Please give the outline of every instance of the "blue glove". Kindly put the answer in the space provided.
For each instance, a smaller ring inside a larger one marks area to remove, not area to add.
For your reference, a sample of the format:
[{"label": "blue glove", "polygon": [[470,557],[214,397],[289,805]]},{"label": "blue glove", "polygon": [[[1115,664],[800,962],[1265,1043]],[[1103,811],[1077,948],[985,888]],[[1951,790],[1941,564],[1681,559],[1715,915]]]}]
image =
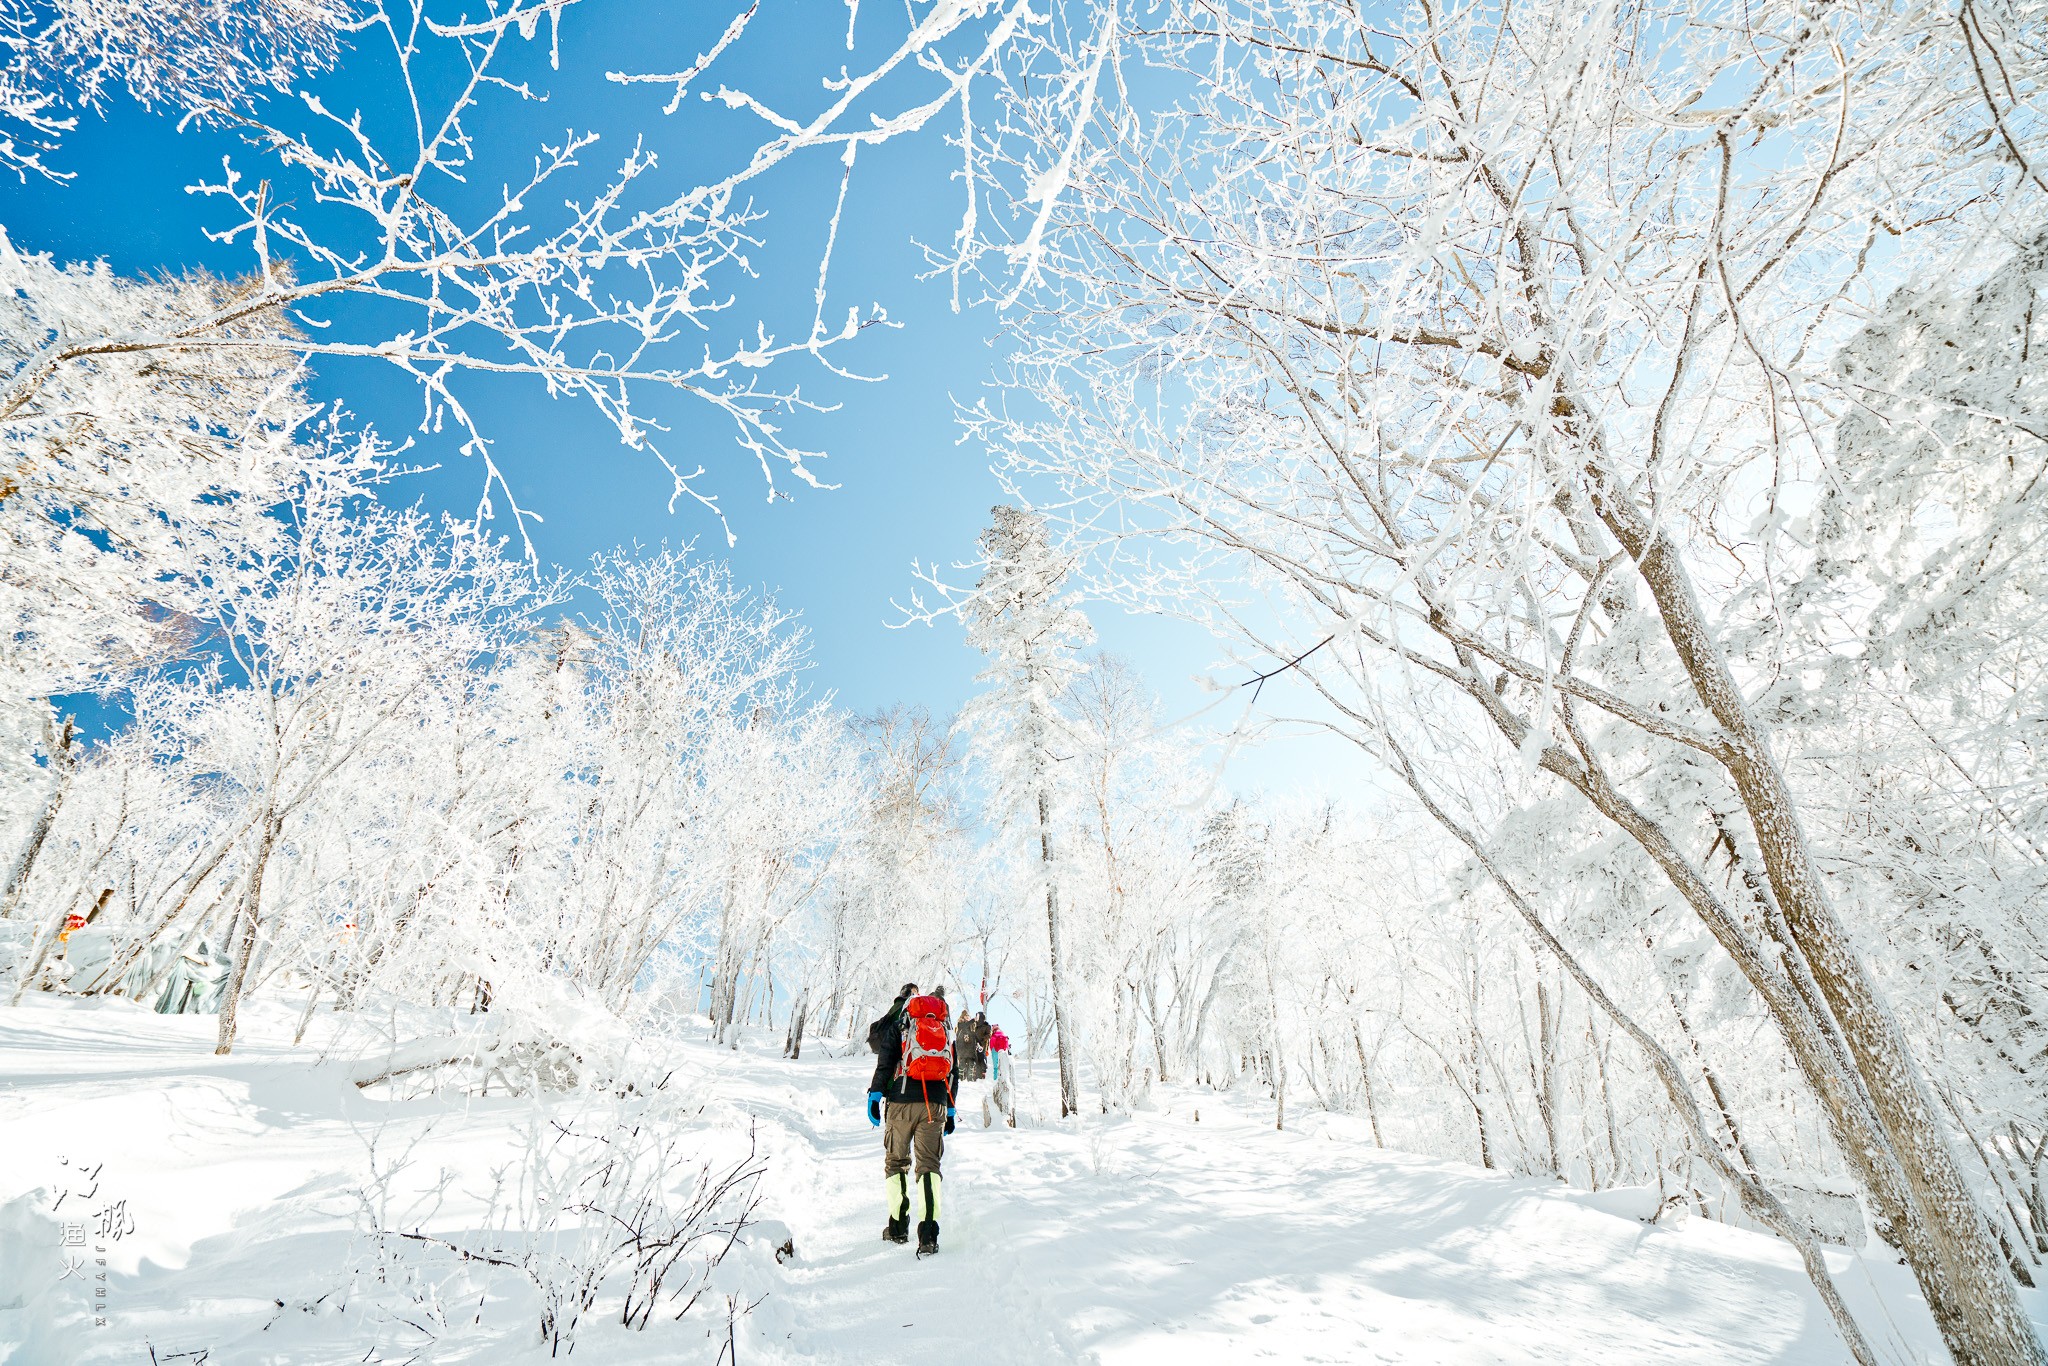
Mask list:
[{"label": "blue glove", "polygon": [[947,1106],[944,1129],[944,1133],[950,1135],[955,1131],[956,1108],[952,1106]]},{"label": "blue glove", "polygon": [[881,1111],[882,1093],[878,1091],[870,1091],[867,1095],[867,1113],[872,1127],[881,1127]]}]

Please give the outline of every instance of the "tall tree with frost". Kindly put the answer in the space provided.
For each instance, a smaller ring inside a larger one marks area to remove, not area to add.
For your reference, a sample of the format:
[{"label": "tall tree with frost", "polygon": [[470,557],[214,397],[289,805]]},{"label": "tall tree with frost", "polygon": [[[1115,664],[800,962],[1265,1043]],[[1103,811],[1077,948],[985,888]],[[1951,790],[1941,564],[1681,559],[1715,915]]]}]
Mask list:
[{"label": "tall tree with frost", "polygon": [[[2048,195],[2038,0],[1870,11],[1776,0],[1730,8],[1638,0],[1591,12],[1572,4],[1356,11],[1271,0],[1188,0],[1139,16],[1101,0],[1033,54],[1007,125],[1027,146],[992,146],[984,162],[1015,194],[1016,287],[1041,326],[1018,369],[1027,396],[974,424],[1019,481],[1056,480],[1080,528],[1110,528],[1120,549],[1157,537],[1120,583],[1212,623],[1312,681],[1341,731],[1375,754],[1500,872],[1482,828],[1501,817],[1499,789],[1451,811],[1452,751],[1478,736],[1523,771],[1533,797],[1568,791],[1650,866],[1755,994],[1961,1364],[2011,1366],[2044,1361],[2005,1254],[1911,1039],[1858,939],[1856,889],[1818,845],[1812,814],[1819,765],[1797,748],[1818,664],[1778,623],[1866,616],[1870,603],[1804,571],[1816,554],[1802,511],[1875,439],[1911,466],[1913,445],[1946,449],[1974,423],[2014,450],[2012,489],[1978,489],[2007,506],[2030,497],[2041,429],[2020,388],[1974,381],[1900,405],[1891,386],[1929,367],[1831,368],[1851,330],[1922,262],[1983,276],[2026,244]],[[2001,511],[1990,558],[1946,557],[1909,590],[1955,600],[2037,544]],[[1291,610],[1247,612],[1232,589],[1249,574]],[[2023,358],[2041,327],[2030,306],[1996,349]]]},{"label": "tall tree with frost", "polygon": [[1055,741],[1060,698],[1083,669],[1077,652],[1093,641],[1093,630],[1071,594],[1060,591],[1073,563],[1051,546],[1043,521],[1031,512],[999,504],[980,540],[983,569],[977,588],[962,610],[969,644],[990,658],[989,667],[978,678],[989,688],[962,711],[959,724],[988,762],[997,786],[997,800],[1007,819],[1022,815],[1034,838],[1046,910],[1051,993],[1063,1116],[1077,1112],[1079,1103],[1053,829]]}]

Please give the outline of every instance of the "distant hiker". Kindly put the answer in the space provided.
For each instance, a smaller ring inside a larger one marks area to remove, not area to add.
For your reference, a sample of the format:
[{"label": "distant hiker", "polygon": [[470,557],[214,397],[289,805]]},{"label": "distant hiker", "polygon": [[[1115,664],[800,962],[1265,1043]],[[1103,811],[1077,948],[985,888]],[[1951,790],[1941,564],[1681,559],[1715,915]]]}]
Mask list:
[{"label": "distant hiker", "polygon": [[870,1029],[871,1042],[877,1042],[877,1063],[868,1094],[868,1118],[884,1130],[887,1222],[882,1236],[889,1242],[907,1243],[911,1203],[910,1176],[914,1152],[918,1214],[918,1257],[936,1254],[941,1204],[941,1165],[945,1136],[955,1128],[955,1072],[943,986],[926,995],[910,995]]},{"label": "distant hiker", "polygon": [[972,1018],[964,1006],[960,1012],[954,1028],[953,1057],[953,1068],[956,1082],[977,1080],[975,1069],[975,1037]]},{"label": "distant hiker", "polygon": [[984,1080],[988,1078],[990,1043],[995,1028],[987,1021],[985,1011],[978,1011],[973,1021],[974,1052],[972,1080]]},{"label": "distant hiker", "polygon": [[992,1098],[996,1112],[1002,1113],[1010,1127],[1015,1128],[1010,1079],[1003,1063],[1009,1051],[1010,1041],[999,1027],[989,1026],[988,1049],[989,1064],[993,1073],[993,1083],[990,1095],[984,1097],[984,1127],[989,1127],[992,1121],[988,1106]]}]

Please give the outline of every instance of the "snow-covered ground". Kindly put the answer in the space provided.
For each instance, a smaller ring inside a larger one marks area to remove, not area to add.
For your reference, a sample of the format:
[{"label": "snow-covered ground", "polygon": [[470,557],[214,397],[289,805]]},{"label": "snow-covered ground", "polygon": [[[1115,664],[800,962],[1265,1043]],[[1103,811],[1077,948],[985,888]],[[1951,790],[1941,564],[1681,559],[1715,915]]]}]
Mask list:
[{"label": "snow-covered ground", "polygon": [[[880,1146],[862,1111],[867,1061],[816,1047],[794,1064],[766,1048],[679,1045],[670,1088],[692,1098],[690,1153],[743,1151],[750,1121],[768,1165],[758,1215],[787,1225],[796,1255],[784,1266],[756,1245],[732,1286],[763,1301],[732,1341],[742,1361],[1219,1362],[1835,1362],[1847,1359],[1790,1252],[1772,1239],[1695,1219],[1667,1228],[1631,1218],[1627,1201],[1372,1149],[1351,1121],[1312,1114],[1283,1134],[1245,1097],[1169,1088],[1153,1110],[1124,1119],[985,1129],[972,1093],[947,1152],[943,1253],[930,1261],[882,1241]],[[355,1090],[341,1062],[290,1044],[285,1009],[260,1006],[232,1058],[211,1055],[213,1020],[42,999],[0,1017],[0,1361],[48,1366],[69,1362],[490,1362],[541,1358],[530,1306],[485,1269],[433,1289],[374,1283],[359,1213],[372,1162],[449,1175],[438,1229],[460,1226],[537,1111],[523,1099],[384,1101]],[[1845,1293],[1888,1360],[1941,1361],[1930,1324],[1902,1267],[1841,1253]],[[728,1345],[725,1314],[701,1311],[637,1332],[594,1313],[575,1338],[579,1362],[714,1361]],[[96,1255],[61,1246],[63,1222],[88,1218],[108,1251],[104,1326],[95,1326]]]}]

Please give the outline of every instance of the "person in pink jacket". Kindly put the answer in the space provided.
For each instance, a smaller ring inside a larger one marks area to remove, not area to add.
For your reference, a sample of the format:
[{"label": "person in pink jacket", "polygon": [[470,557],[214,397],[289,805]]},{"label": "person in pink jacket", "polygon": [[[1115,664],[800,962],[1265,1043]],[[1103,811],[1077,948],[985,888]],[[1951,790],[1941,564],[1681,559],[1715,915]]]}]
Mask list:
[{"label": "person in pink jacket", "polygon": [[983,1097],[984,1127],[992,1126],[991,1099],[995,1112],[1003,1115],[1009,1127],[1015,1127],[1015,1120],[1009,1072],[1007,1061],[1011,1042],[998,1025],[990,1028],[987,1045],[991,1082],[989,1093]]}]

